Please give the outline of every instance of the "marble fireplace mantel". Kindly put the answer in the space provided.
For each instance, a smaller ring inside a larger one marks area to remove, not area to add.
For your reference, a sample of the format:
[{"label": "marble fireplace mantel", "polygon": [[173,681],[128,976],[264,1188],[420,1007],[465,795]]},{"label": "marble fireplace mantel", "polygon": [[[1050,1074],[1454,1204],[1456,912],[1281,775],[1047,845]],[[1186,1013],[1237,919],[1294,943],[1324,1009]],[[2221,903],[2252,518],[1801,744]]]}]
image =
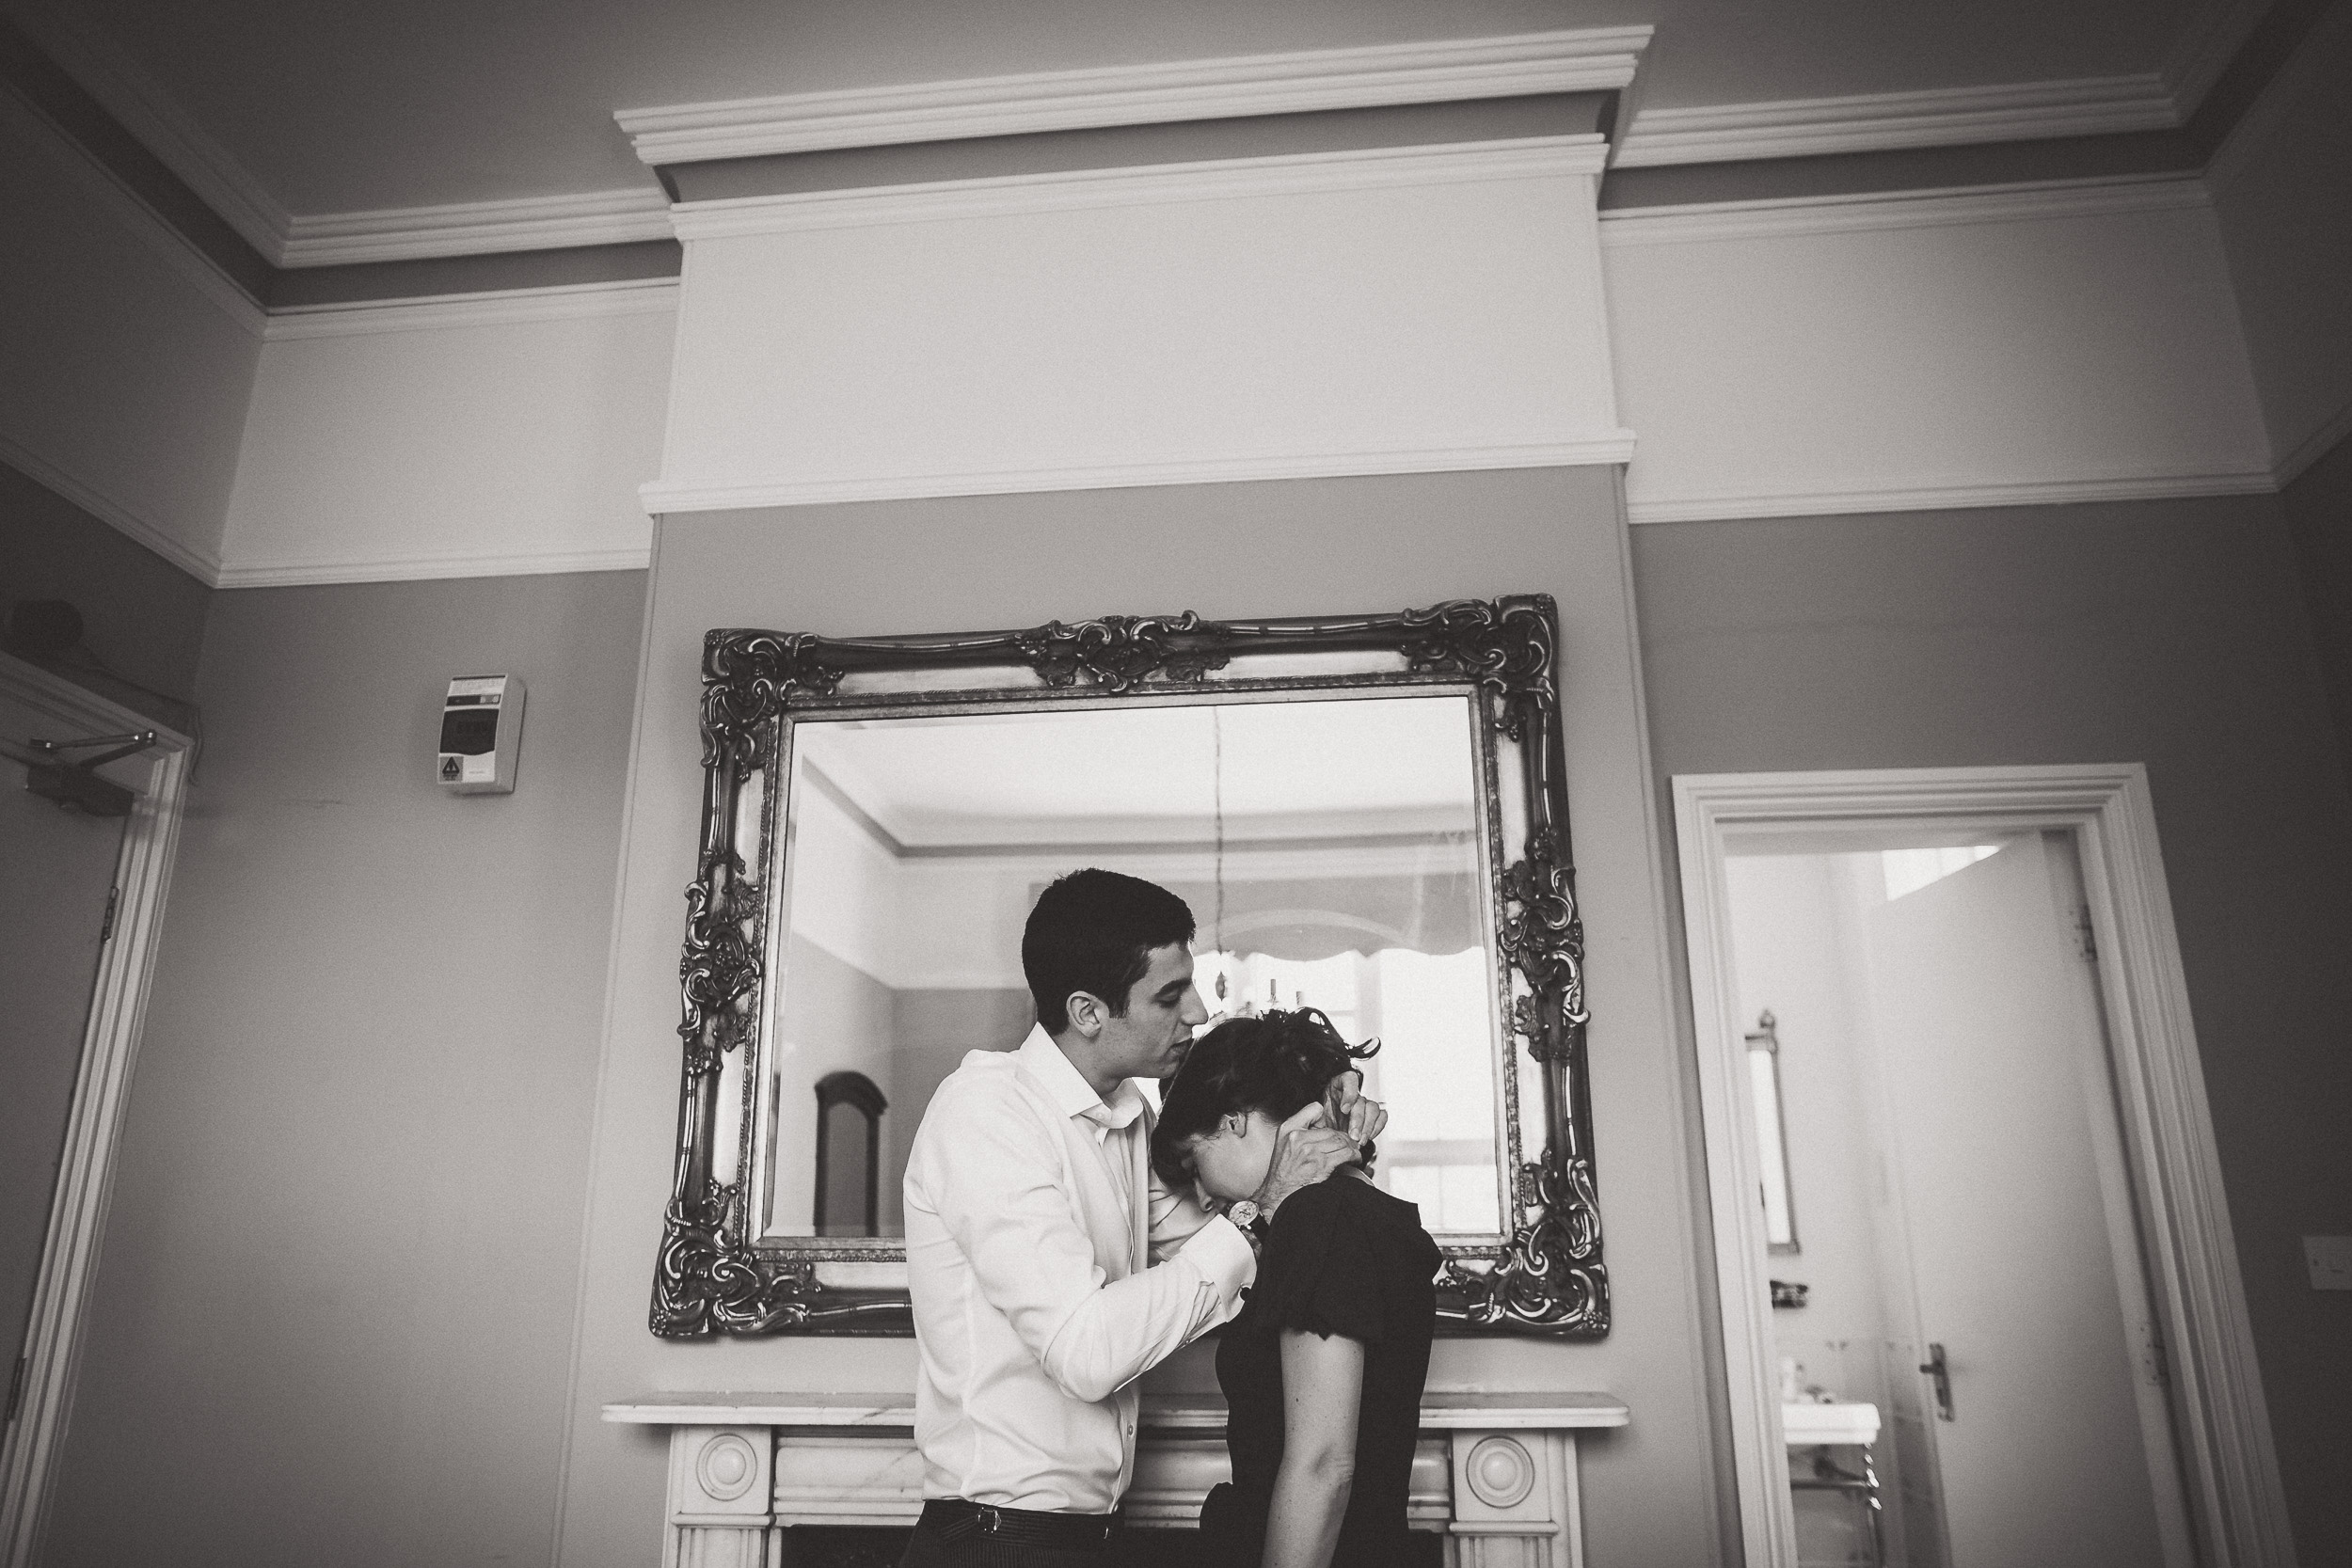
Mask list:
[{"label": "marble fireplace mantel", "polygon": [[[605,1420],[671,1428],[663,1568],[769,1568],[782,1558],[782,1529],[795,1525],[907,1527],[921,1510],[921,1466],[913,1446],[913,1398],[904,1394],[671,1393],[605,1405]],[[1579,1432],[1627,1425],[1628,1406],[1606,1393],[1433,1393],[1425,1396],[1408,1506],[1413,1526],[1444,1536],[1448,1568],[1582,1568],[1582,1533],[1576,1451]],[[1222,1401],[1213,1394],[1145,1397],[1140,1448],[1125,1510],[1132,1528],[1190,1526],[1209,1487],[1228,1478]]]}]

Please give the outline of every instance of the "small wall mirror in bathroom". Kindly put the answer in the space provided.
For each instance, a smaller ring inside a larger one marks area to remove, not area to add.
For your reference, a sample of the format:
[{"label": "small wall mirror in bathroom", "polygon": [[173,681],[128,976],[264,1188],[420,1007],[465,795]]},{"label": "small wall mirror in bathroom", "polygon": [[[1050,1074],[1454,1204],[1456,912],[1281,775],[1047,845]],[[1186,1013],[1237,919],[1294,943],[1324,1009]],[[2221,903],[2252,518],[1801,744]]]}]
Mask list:
[{"label": "small wall mirror in bathroom", "polygon": [[1779,1061],[1776,1016],[1769,1009],[1760,1013],[1756,1029],[1745,1034],[1751,1097],[1759,1150],[1761,1199],[1769,1251],[1773,1254],[1794,1254],[1800,1251],[1794,1221]]}]

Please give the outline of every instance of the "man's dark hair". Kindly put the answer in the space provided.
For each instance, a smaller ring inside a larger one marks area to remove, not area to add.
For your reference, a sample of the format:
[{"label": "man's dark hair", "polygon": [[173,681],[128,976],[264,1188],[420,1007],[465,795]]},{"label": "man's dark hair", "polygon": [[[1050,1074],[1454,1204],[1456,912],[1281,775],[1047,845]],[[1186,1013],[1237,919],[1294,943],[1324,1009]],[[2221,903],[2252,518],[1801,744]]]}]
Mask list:
[{"label": "man's dark hair", "polygon": [[[1377,1040],[1350,1046],[1320,1009],[1304,1007],[1227,1019],[1193,1044],[1178,1072],[1163,1085],[1163,1105],[1152,1137],[1151,1157],[1163,1180],[1179,1191],[1188,1189],[1193,1179],[1192,1159],[1184,1146],[1194,1137],[1212,1132],[1226,1115],[1258,1110],[1279,1123],[1324,1096],[1336,1079],[1379,1051]],[[1362,1161],[1369,1169],[1374,1152],[1369,1143],[1362,1147]]]},{"label": "man's dark hair", "polygon": [[1104,1000],[1113,1016],[1124,1017],[1130,990],[1148,972],[1152,950],[1191,941],[1197,927],[1188,906],[1175,895],[1149,881],[1103,869],[1089,867],[1061,876],[1042,892],[1026,923],[1022,944],[1023,968],[1036,1006],[1038,1022],[1052,1036],[1069,1028],[1067,998],[1082,990]]}]

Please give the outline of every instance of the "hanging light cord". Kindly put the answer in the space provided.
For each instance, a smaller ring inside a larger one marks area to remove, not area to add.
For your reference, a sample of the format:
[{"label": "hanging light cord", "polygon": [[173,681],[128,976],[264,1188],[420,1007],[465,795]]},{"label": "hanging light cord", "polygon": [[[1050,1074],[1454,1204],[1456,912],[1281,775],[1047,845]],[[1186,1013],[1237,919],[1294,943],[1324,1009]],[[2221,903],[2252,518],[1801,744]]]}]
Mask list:
[{"label": "hanging light cord", "polygon": [[1215,883],[1214,940],[1218,958],[1218,972],[1214,989],[1220,1003],[1229,995],[1226,970],[1228,966],[1222,929],[1225,908],[1225,824],[1222,796],[1222,750],[1221,707],[1212,705],[1213,740],[1213,788],[1215,836],[1214,879]]}]

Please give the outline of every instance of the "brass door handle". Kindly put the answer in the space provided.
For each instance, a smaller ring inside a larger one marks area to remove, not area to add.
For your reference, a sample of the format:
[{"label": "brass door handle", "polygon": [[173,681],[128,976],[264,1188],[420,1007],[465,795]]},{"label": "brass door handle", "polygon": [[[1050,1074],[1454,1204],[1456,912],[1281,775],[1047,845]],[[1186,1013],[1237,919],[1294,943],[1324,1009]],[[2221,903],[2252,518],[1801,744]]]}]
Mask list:
[{"label": "brass door handle", "polygon": [[1932,1378],[1938,1418],[1948,1422],[1954,1419],[1948,1364],[1945,1346],[1938,1341],[1929,1344],[1930,1359],[1918,1366],[1917,1370]]}]

